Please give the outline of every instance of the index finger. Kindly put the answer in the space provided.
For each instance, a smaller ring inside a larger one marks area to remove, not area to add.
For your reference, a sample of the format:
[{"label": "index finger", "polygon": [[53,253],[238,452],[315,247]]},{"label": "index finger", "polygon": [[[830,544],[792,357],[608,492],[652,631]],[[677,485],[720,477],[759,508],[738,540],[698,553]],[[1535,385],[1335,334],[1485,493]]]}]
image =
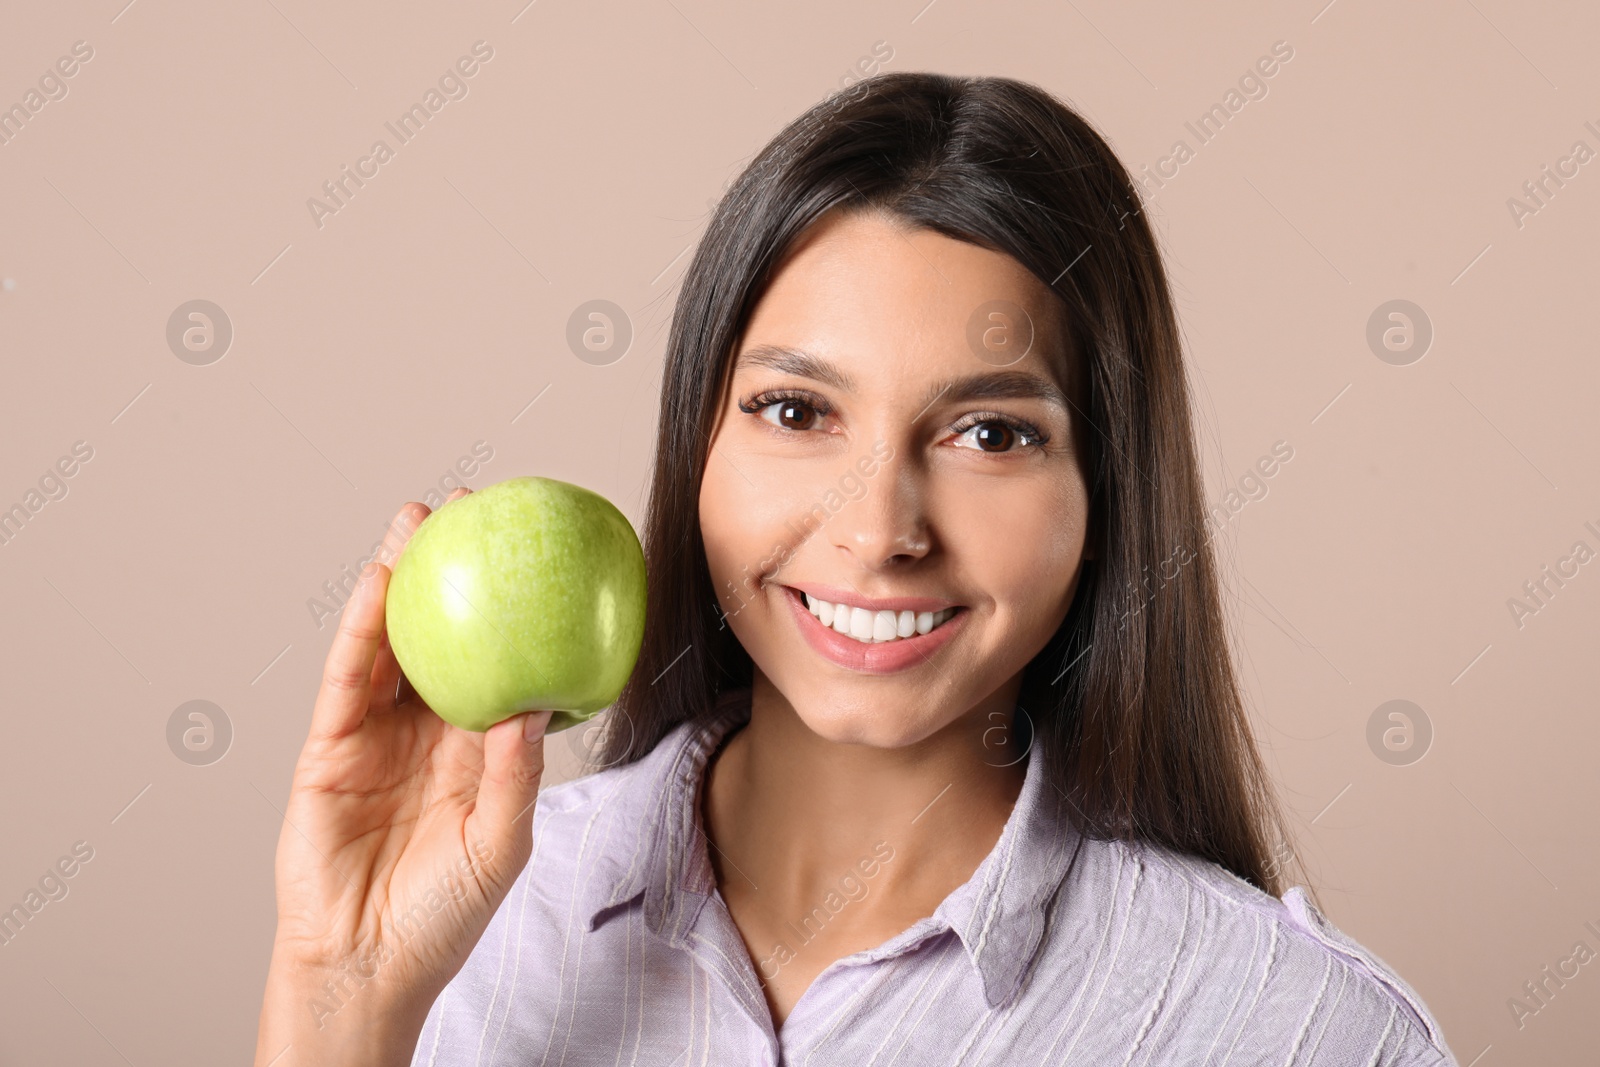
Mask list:
[{"label": "index finger", "polygon": [[345,736],[359,727],[369,708],[371,696],[371,677],[384,627],[386,593],[390,572],[387,566],[374,561],[364,570],[357,588],[343,610],[338,628],[331,643],[313,710],[311,735],[329,741]]},{"label": "index finger", "polygon": [[[423,503],[409,502],[401,508],[387,530],[379,554],[363,573],[357,589],[341,613],[341,620],[329,650],[313,712],[312,735],[330,740],[345,736],[359,727],[371,707],[373,671],[379,656],[388,651],[384,646],[386,596],[393,565],[416,530],[432,511]],[[471,491],[461,486],[447,498],[447,503]]]},{"label": "index finger", "polygon": [[[413,501],[404,505],[391,522],[387,530],[377,559],[393,569],[396,561],[423,520],[432,513],[427,505]],[[471,492],[467,487],[457,487],[446,499],[447,504]]]}]

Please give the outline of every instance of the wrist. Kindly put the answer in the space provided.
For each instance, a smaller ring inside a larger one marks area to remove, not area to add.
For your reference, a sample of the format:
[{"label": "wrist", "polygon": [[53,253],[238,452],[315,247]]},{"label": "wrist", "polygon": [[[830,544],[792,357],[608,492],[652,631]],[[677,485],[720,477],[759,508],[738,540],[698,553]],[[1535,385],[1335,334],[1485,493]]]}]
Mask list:
[{"label": "wrist", "polygon": [[410,1064],[423,1023],[434,998],[425,991],[406,989],[393,973],[384,973],[376,958],[356,959],[334,963],[307,960],[275,948],[264,997],[255,1060],[256,1067],[387,1067]]}]

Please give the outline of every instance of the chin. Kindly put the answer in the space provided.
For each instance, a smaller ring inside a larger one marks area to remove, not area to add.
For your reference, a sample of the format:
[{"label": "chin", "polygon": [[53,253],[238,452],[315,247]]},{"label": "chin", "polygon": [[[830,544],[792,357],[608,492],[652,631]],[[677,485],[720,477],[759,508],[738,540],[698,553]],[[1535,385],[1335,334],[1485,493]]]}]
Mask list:
[{"label": "chin", "polygon": [[883,749],[905,748],[921,742],[948,724],[956,715],[942,712],[929,693],[916,697],[856,697],[829,692],[829,687],[812,685],[789,701],[797,716],[812,733],[831,743],[860,745]]}]

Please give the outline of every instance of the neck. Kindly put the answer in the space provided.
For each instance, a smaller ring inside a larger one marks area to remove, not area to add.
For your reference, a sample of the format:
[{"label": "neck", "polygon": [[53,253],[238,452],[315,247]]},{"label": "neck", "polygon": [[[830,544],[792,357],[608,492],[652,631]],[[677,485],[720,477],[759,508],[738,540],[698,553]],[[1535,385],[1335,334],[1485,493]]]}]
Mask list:
[{"label": "neck", "polygon": [[704,813],[719,884],[739,894],[760,886],[764,899],[791,898],[796,908],[838,885],[842,876],[888,854],[901,862],[883,862],[875,882],[897,896],[899,907],[928,915],[949,892],[967,880],[998,839],[1020,791],[1026,764],[994,741],[1009,736],[1020,676],[927,738],[892,750],[831,741],[813,732],[785,698],[758,670],[752,687],[750,722],[730,738],[708,771]]}]

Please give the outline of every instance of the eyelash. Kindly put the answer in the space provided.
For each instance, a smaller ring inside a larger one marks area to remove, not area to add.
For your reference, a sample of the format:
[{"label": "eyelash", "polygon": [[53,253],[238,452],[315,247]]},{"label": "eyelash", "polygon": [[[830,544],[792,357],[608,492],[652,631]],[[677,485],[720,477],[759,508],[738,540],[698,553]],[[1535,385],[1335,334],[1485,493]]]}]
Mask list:
[{"label": "eyelash", "polygon": [[[950,428],[957,433],[964,433],[979,425],[993,423],[1005,425],[1021,437],[1029,442],[1010,452],[1042,447],[1049,442],[1049,436],[1027,421],[997,412],[975,412],[964,417]],[[832,413],[832,408],[823,397],[805,391],[787,390],[775,390],[761,393],[739,403],[740,411],[759,416],[761,412],[775,404],[786,402],[800,404],[813,410],[820,419]],[[808,432],[772,424],[776,430],[793,433]]]}]

